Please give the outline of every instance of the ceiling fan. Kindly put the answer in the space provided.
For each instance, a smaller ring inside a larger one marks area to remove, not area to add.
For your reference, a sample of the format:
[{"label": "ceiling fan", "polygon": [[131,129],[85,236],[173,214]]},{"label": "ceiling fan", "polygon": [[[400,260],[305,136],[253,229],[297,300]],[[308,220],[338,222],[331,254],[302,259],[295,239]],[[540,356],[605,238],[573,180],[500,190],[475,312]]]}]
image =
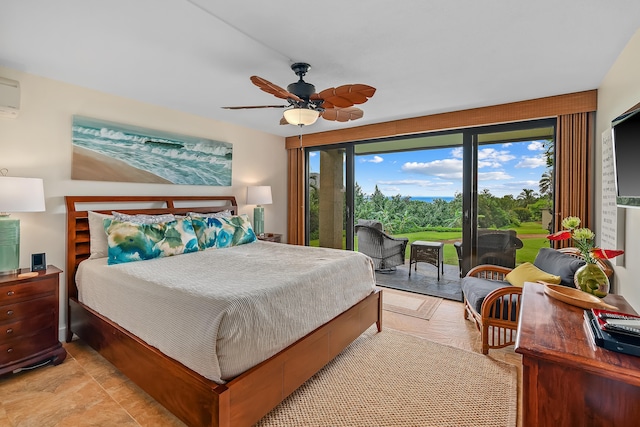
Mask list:
[{"label": "ceiling fan", "polygon": [[297,82],[289,84],[286,90],[258,76],[253,76],[249,79],[262,90],[288,102],[288,105],[273,105],[222,107],[226,109],[286,108],[279,124],[308,125],[313,124],[319,116],[326,120],[344,122],[358,119],[363,117],[363,111],[353,105],[364,103],[375,94],[376,88],[362,84],[349,84],[336,87],[332,87],[316,93],[315,86],[304,81],[303,78],[311,67],[306,63],[294,63],[290,67],[299,78]]}]

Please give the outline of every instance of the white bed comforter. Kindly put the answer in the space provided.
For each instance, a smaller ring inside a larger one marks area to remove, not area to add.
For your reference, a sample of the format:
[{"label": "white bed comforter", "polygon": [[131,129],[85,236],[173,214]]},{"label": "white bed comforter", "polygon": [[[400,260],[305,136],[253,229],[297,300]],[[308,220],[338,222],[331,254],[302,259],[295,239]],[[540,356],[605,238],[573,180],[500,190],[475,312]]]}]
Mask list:
[{"label": "white bed comforter", "polygon": [[266,359],[347,309],[372,292],[375,282],[372,261],[366,256],[356,252],[288,245],[258,241],[253,243],[224,249],[215,249],[165,258],[108,266],[106,258],[82,261],[76,276],[80,301],[102,314],[164,353],[211,380],[222,383]]}]

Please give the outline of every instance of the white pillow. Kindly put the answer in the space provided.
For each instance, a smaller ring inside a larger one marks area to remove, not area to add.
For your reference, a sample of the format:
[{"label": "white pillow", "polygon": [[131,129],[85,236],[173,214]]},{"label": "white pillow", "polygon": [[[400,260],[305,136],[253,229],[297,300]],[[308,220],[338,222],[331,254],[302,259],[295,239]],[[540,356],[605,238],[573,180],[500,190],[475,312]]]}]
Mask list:
[{"label": "white pillow", "polygon": [[89,211],[88,214],[90,237],[90,259],[104,258],[108,256],[108,248],[107,235],[104,228],[103,220],[107,218],[113,218],[112,215],[103,214],[91,211]]}]

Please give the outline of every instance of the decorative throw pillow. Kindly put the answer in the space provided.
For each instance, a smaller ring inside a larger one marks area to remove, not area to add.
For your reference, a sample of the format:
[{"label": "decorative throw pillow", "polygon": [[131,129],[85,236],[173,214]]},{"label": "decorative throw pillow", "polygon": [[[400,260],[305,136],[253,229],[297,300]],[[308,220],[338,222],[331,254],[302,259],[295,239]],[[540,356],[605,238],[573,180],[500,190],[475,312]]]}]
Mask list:
[{"label": "decorative throw pillow", "polygon": [[141,224],[119,221],[115,219],[104,219],[104,225],[107,236],[109,257],[108,264],[117,264],[151,259],[198,251],[198,244],[191,220],[187,218],[161,223]]},{"label": "decorative throw pillow", "polygon": [[103,214],[91,211],[89,211],[88,214],[89,229],[90,235],[90,259],[103,258],[108,256],[108,248],[107,237],[103,222],[104,219],[113,219],[112,215]]},{"label": "decorative throw pillow", "polygon": [[553,284],[559,284],[562,279],[558,276],[554,275],[541,270],[529,262],[525,262],[514,269],[504,277],[511,285],[523,288],[524,282],[533,282],[542,281]]},{"label": "decorative throw pillow", "polygon": [[144,214],[138,214],[132,215],[113,211],[112,213],[115,220],[123,222],[129,222],[139,224],[153,224],[169,222],[174,220],[175,216],[169,213],[167,214],[152,215]]},{"label": "decorative throw pillow", "polygon": [[552,248],[541,248],[539,251],[533,264],[540,269],[549,273],[560,276],[562,285],[570,287],[575,287],[573,280],[573,277],[578,268],[585,264],[585,261],[564,253],[558,251]]},{"label": "decorative throw pillow", "polygon": [[238,216],[224,217],[217,217],[219,218],[196,216],[192,217],[193,226],[198,240],[198,244],[201,250],[212,248],[223,248],[245,244],[256,241],[256,236],[246,213]]},{"label": "decorative throw pillow", "polygon": [[212,218],[229,217],[233,216],[233,213],[229,210],[227,209],[222,211],[216,212],[207,213],[189,212],[186,216],[195,217]]}]

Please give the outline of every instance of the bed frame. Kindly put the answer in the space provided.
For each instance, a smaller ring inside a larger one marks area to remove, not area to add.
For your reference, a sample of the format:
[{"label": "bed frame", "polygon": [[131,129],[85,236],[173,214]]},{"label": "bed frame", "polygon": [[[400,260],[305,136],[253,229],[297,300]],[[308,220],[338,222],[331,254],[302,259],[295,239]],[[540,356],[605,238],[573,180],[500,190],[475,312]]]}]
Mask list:
[{"label": "bed frame", "polygon": [[70,342],[74,334],[87,343],[151,396],[189,426],[234,427],[253,425],[338,354],[374,322],[381,331],[382,296],[380,291],[374,292],[344,312],[275,355],[223,385],[213,382],[165,355],[118,325],[79,302],[75,278],[78,264],[90,256],[88,210],[109,214],[113,210],[133,214],[137,213],[156,214],[162,213],[211,212],[229,209],[237,213],[235,196],[66,196],[67,216],[67,262],[66,269],[68,300],[66,341]]}]

